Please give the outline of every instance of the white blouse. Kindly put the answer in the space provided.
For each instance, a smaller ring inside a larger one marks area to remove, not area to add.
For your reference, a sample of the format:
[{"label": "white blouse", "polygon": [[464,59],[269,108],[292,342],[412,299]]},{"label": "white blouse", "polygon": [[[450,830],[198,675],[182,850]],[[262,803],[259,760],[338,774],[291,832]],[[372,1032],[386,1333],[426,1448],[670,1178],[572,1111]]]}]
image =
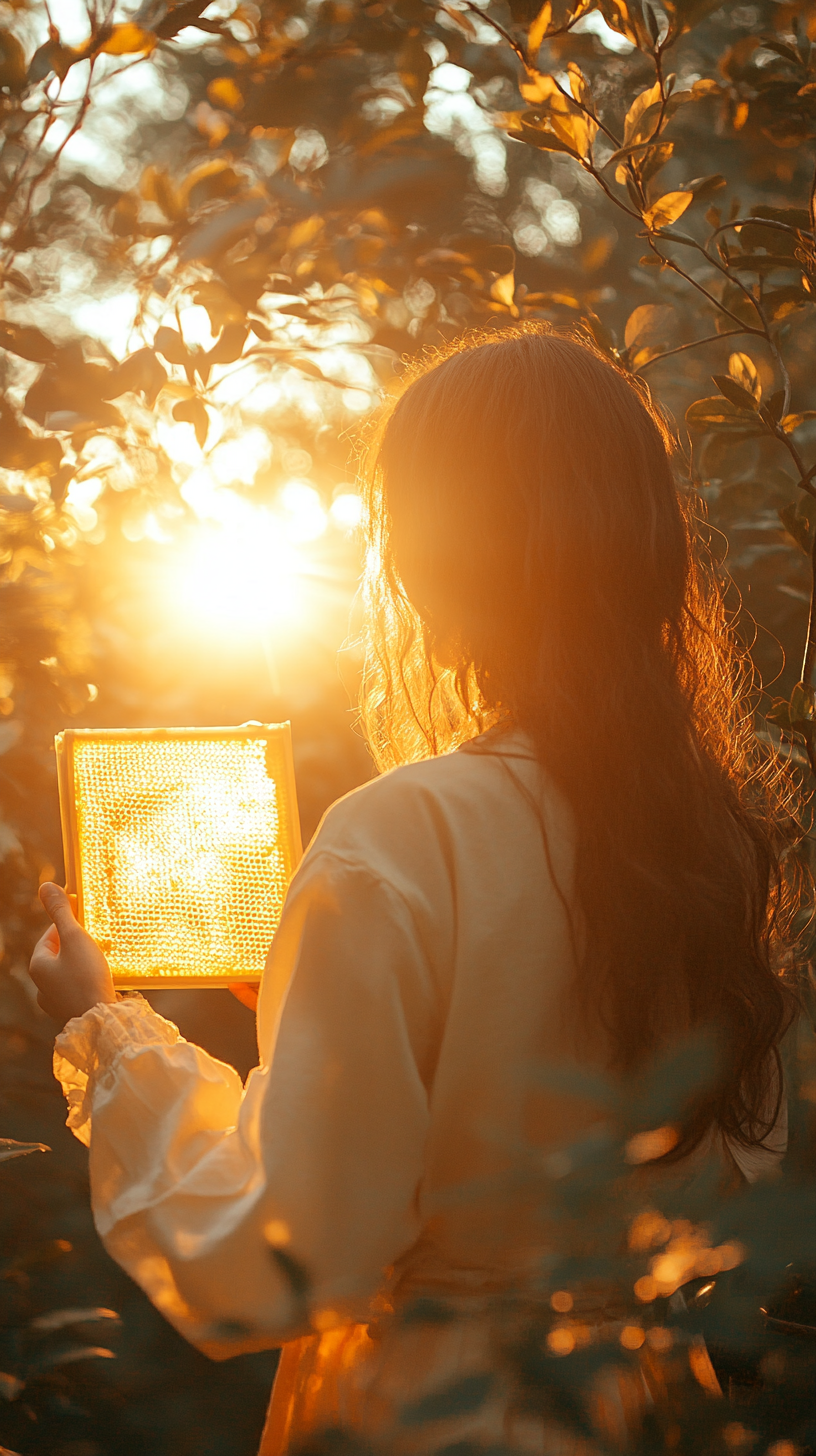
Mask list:
[{"label": "white blouse", "polygon": [[574,847],[570,816],[519,736],[493,733],[457,752],[390,772],[344,798],[328,812],[292,883],[263,978],[258,1011],[259,1064],[243,1087],[236,1071],[181,1038],[176,1028],[138,998],[96,1007],[68,1024],[56,1042],[55,1071],[69,1098],[69,1126],[89,1146],[93,1212],[104,1246],[186,1338],[215,1359],[373,1320],[389,1298],[433,1291],[473,1298],[524,1279],[539,1258],[548,1230],[522,1203],[508,1215],[507,1177],[540,1161],[604,1115],[597,1105],[535,1082],[534,1067],[566,1061],[602,1064],[604,1048],[575,1040],[566,1009],[575,962],[568,915]]},{"label": "white blouse", "polygon": [[[444,1194],[466,1181],[498,1177],[514,1164],[524,1135],[525,1075],[539,1059],[564,1055],[559,998],[574,965],[562,892],[570,893],[571,845],[567,814],[551,791],[542,797],[538,768],[519,740],[487,738],[458,752],[390,772],[341,800],[328,812],[293,881],[262,981],[258,1014],[259,1064],[243,1088],[236,1071],[181,1038],[175,1027],[137,998],[97,1007],[69,1023],[56,1042],[55,1071],[69,1098],[69,1127],[89,1146],[92,1198],[97,1229],[107,1248],[187,1339],[215,1357],[276,1344],[304,1328],[304,1312],[269,1247],[280,1244],[309,1274],[311,1308],[364,1320],[385,1273],[426,1234],[421,1261],[430,1272],[460,1263],[465,1284],[493,1265],[449,1246]],[[563,1100],[547,1097],[537,1114],[537,1141],[563,1142],[586,1118]],[[543,824],[561,893],[553,882],[544,845]]]}]

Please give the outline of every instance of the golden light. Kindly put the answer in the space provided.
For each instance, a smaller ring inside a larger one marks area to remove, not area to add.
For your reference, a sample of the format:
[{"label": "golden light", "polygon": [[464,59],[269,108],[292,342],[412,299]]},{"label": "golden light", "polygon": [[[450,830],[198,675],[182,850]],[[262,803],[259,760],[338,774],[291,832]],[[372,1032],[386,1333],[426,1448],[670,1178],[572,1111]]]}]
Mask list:
[{"label": "golden light", "polygon": [[302,617],[305,609],[304,578],[306,563],[296,547],[264,512],[254,512],[252,520],[233,526],[202,525],[174,557],[170,567],[170,590],[174,605],[184,616],[214,631],[233,636],[295,625]]},{"label": "golden light", "polygon": [[[166,580],[169,615],[236,639],[259,634],[266,640],[277,629],[300,627],[313,603],[306,592],[307,581],[316,574],[303,548],[324,534],[329,520],[318,491],[303,479],[289,479],[278,492],[278,509],[261,508],[219,483],[217,475],[209,463],[190,473],[180,492],[199,522],[167,562]],[[230,445],[219,446],[223,473],[233,470],[240,458]],[[255,458],[261,445],[256,441]]]},{"label": "golden light", "polygon": [[212,985],[260,978],[290,879],[301,853],[289,725],[250,724],[226,729],[67,730],[55,739],[68,890],[77,896],[78,917],[107,956],[116,983],[121,986]]},{"label": "golden light", "polygon": [[560,1326],[551,1330],[547,1335],[546,1344],[550,1353],[557,1356],[566,1356],[574,1350],[576,1345],[576,1339],[572,1330],[566,1327]]},{"label": "golden light", "polygon": [[342,492],[335,497],[330,508],[330,514],[333,522],[344,531],[350,532],[356,530],[362,522],[363,510],[363,504],[359,495],[352,492]]},{"label": "golden light", "polygon": [[560,1313],[567,1313],[572,1310],[574,1302],[572,1294],[567,1291],[556,1291],[551,1295],[550,1304],[553,1310]]}]

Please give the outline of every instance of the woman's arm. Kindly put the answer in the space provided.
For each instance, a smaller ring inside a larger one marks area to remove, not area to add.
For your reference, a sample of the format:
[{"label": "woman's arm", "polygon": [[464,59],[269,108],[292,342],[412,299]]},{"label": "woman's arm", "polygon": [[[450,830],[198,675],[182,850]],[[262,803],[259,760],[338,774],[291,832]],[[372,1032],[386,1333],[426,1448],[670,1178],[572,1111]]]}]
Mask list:
[{"label": "woman's arm", "polygon": [[[261,1063],[243,1089],[235,1071],[187,1042],[143,1001],[100,1002],[68,1024],[58,1040],[54,1067],[73,1104],[69,1119],[80,1137],[90,1129],[91,1186],[95,1220],[106,1247],[186,1337],[215,1358],[272,1345],[330,1319],[365,1319],[385,1268],[411,1243],[417,1232],[416,1201],[427,1122],[426,1079],[438,1035],[436,995],[403,900],[368,870],[322,853],[305,862],[293,885],[265,972],[261,998]],[[308,1280],[308,1295],[300,1290],[300,1270]]]}]

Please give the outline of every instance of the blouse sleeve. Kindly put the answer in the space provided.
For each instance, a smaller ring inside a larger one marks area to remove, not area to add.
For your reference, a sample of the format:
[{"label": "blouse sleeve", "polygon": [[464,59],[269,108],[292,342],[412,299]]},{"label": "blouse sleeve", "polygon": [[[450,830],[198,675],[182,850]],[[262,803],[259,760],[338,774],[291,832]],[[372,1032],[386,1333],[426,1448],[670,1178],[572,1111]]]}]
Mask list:
[{"label": "blouse sleeve", "polygon": [[68,1024],[56,1043],[55,1071],[69,1098],[69,1125],[90,1147],[91,1193],[96,1226],[107,1249],[183,1335],[214,1359],[272,1346],[325,1322],[366,1319],[384,1271],[417,1237],[417,1197],[428,1117],[427,1083],[438,1033],[437,997],[407,906],[394,891],[369,870],[320,853],[306,860],[293,883],[265,972],[259,1014],[260,1064],[243,1088],[235,1071],[185,1040],[143,1000],[96,1007]]}]

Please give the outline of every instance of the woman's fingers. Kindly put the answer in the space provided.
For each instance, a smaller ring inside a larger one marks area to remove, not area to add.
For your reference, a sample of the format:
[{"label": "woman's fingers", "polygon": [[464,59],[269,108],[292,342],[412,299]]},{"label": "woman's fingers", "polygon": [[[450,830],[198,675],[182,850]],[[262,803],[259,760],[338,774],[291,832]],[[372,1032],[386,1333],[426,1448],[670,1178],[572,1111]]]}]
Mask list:
[{"label": "woman's fingers", "polygon": [[241,983],[230,983],[229,989],[233,995],[244,1005],[254,1013],[257,1008],[259,984]]},{"label": "woman's fingers", "polygon": [[40,886],[39,898],[60,936],[74,929],[78,924],[69,897],[62,888],[52,882],[45,882]]},{"label": "woman's fingers", "polygon": [[32,972],[41,965],[49,967],[59,952],[60,942],[56,926],[52,924],[46,930],[36,944],[31,959]]},{"label": "woman's fingers", "polygon": [[38,1003],[46,1013],[63,1025],[67,1020],[83,1014],[97,1004],[115,1002],[116,995],[107,961],[99,947],[77,921],[69,898],[61,887],[46,882],[40,889],[40,898],[53,923],[39,939],[31,959],[30,974],[38,990]]}]

